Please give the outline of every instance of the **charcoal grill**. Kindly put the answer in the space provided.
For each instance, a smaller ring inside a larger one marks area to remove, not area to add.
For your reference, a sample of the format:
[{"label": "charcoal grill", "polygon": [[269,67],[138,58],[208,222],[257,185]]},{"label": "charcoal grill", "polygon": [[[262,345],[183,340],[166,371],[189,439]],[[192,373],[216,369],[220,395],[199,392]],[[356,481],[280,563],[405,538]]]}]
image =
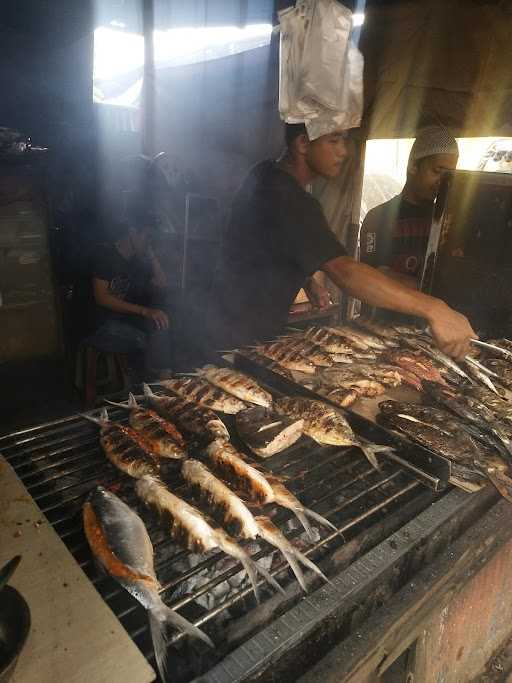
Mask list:
[{"label": "charcoal grill", "polygon": [[[456,491],[432,492],[393,463],[384,462],[381,471],[375,471],[358,450],[319,446],[304,437],[284,453],[264,463],[274,473],[288,476],[287,485],[307,505],[332,521],[339,532],[319,528],[319,541],[301,548],[333,579],[332,586],[312,579],[310,592],[305,598],[285,564],[275,557],[270,571],[285,588],[285,596],[264,590],[262,604],[257,607],[251,589],[244,583],[208,609],[197,603],[215,591],[223,582],[236,576],[241,566],[227,562],[222,552],[200,557],[198,563],[191,563],[189,555],[168,538],[151,512],[137,506],[129,479],[117,471],[106,459],[99,446],[98,429],[77,415],[0,437],[0,452],[8,461],[75,558],[147,659],[153,663],[153,654],[145,611],[111,579],[100,574],[94,564],[82,530],[81,506],[88,493],[97,483],[112,488],[137,509],[147,524],[155,549],[155,563],[164,601],[206,631],[217,645],[214,652],[177,634],[172,638],[169,670],[172,681],[214,681],[271,680],[279,671],[280,680],[289,680],[323,654],[330,643],[339,641],[383,599],[383,594],[400,587],[413,566],[407,558],[410,549],[420,547],[434,526],[445,524],[470,497]],[[301,529],[290,525],[291,513],[269,505],[265,511],[293,542],[300,543]],[[432,505],[441,506],[433,522],[415,529],[410,536],[389,541],[419,514],[432,514]],[[274,549],[262,542],[252,558],[259,560],[274,554]],[[184,594],[179,588],[199,577],[203,571],[207,576]],[[126,412],[112,408],[111,418],[126,421]],[[386,575],[386,589],[378,588],[379,580]],[[387,553],[380,548],[388,541]]]}]

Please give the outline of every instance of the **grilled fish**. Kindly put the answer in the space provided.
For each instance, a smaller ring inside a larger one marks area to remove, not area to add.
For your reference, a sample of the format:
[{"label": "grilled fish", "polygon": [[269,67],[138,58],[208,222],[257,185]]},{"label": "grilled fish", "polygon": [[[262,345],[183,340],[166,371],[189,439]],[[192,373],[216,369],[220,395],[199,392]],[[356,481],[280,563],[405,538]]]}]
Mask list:
[{"label": "grilled fish", "polygon": [[355,390],[342,387],[337,387],[333,389],[323,386],[316,388],[316,392],[343,408],[347,408],[353,405],[358,399],[359,395]]},{"label": "grilled fish", "polygon": [[496,419],[512,422],[512,403],[506,400],[500,395],[496,395],[483,386],[472,386],[465,389],[465,393],[466,397],[476,400],[484,405],[494,414]]},{"label": "grilled fish", "polygon": [[488,375],[484,372],[478,366],[473,360],[468,357],[466,357],[464,362],[467,370],[470,376],[482,384],[490,390],[497,395],[500,395],[496,387]]},{"label": "grilled fish", "polygon": [[174,421],[184,430],[205,439],[212,440],[218,438],[229,440],[229,433],[224,424],[213,411],[209,410],[183,398],[164,396],[159,396],[153,393],[151,389],[148,385],[144,384],[143,387],[145,395],[156,412],[165,419],[169,419]]},{"label": "grilled fish", "polygon": [[151,449],[151,445],[141,433],[131,428],[109,420],[107,410],[103,409],[99,418],[85,415],[82,416],[100,426],[100,443],[107,458],[120,470],[132,477],[137,478],[147,474],[155,476],[159,473],[159,463]]},{"label": "grilled fish", "polygon": [[367,374],[359,373],[359,365],[352,368],[334,369],[327,371],[323,374],[322,381],[328,386],[336,388],[343,388],[355,391],[359,396],[373,397],[384,394],[385,390],[384,386]]},{"label": "grilled fish", "polygon": [[337,335],[333,334],[324,328],[312,326],[305,331],[304,338],[309,340],[318,345],[327,352],[349,356],[353,354],[353,350],[350,345]]},{"label": "grilled fish", "polygon": [[239,535],[244,538],[256,539],[259,535],[283,552],[301,586],[306,590],[306,585],[302,571],[297,563],[297,559],[328,581],[320,569],[292,545],[274,525],[266,517],[262,516],[255,518],[239,497],[235,494],[203,464],[196,460],[189,459],[182,464],[182,474],[185,481],[191,485],[209,505],[217,516],[222,519],[222,523],[230,526]]},{"label": "grilled fish", "polygon": [[451,358],[445,354],[439,349],[424,341],[417,339],[412,339],[407,339],[407,344],[415,349],[419,349],[425,353],[431,358],[439,363],[460,377],[471,382],[471,380],[467,373]]},{"label": "grilled fish", "polygon": [[284,341],[280,341],[269,344],[256,347],[257,352],[278,363],[286,369],[311,374],[315,374],[315,365],[300,353],[294,349],[289,347],[288,343]]},{"label": "grilled fish", "polygon": [[236,417],[236,427],[241,438],[253,452],[262,457],[268,457],[282,451],[290,446],[299,439],[303,431],[303,420],[292,420],[284,416],[280,416],[265,408],[258,406],[239,412]]},{"label": "grilled fish", "polygon": [[325,367],[331,367],[333,364],[333,358],[319,346],[316,344],[300,336],[296,338],[290,338],[288,342],[288,347],[298,352],[316,366]]},{"label": "grilled fish", "polygon": [[144,408],[138,405],[134,395],[130,392],[128,403],[118,403],[107,400],[108,404],[122,408],[130,411],[129,420],[131,427],[142,434],[150,446],[152,453],[164,458],[179,459],[187,457],[184,438],[175,426],[170,422],[162,418],[154,410]]},{"label": "grilled fish", "polygon": [[366,377],[374,379],[387,386],[396,387],[401,385],[402,381],[402,376],[395,366],[383,364],[358,364],[356,369],[358,373]]},{"label": "grilled fish", "polygon": [[293,418],[300,418],[304,420],[304,432],[318,443],[323,444],[347,447],[352,446],[359,448],[375,468],[379,468],[375,454],[380,451],[390,450],[386,447],[370,444],[363,444],[356,436],[340,410],[321,401],[303,398],[282,398],[276,400],[274,404],[277,411]]},{"label": "grilled fish", "polygon": [[287,379],[293,380],[292,372],[276,362],[259,353],[253,349],[243,348],[237,351],[238,354],[255,362],[263,366]]},{"label": "grilled fish", "polygon": [[83,506],[83,521],[85,534],[93,555],[109,574],[126,590],[136,598],[148,612],[151,633],[157,664],[162,680],[166,680],[166,628],[168,624],[194,637],[202,640],[213,648],[213,643],[201,630],[164,604],[159,594],[160,585],[155,575],[152,544],[144,524],[140,517],[115,495],[101,487],[97,487]]},{"label": "grilled fish", "polygon": [[445,385],[447,384],[437,368],[431,362],[428,358],[416,352],[394,351],[388,351],[382,356],[390,363],[398,366],[409,372],[413,373],[422,380],[424,379],[436,382]]},{"label": "grilled fish", "polygon": [[347,325],[342,326],[330,327],[325,328],[334,334],[349,340],[352,346],[362,351],[370,349],[374,349],[379,351],[383,351],[388,347],[376,336],[370,333],[361,331]]},{"label": "grilled fish", "polygon": [[302,524],[310,539],[314,541],[315,537],[308,520],[308,516],[323,525],[335,530],[336,528],[333,524],[317,513],[303,506],[301,502],[274,476],[262,472],[254,466],[247,462],[243,455],[236,450],[232,445],[224,442],[213,442],[206,448],[209,459],[216,473],[242,490],[252,502],[263,504],[275,503],[292,511]]},{"label": "grilled fish", "polygon": [[509,434],[496,423],[494,416],[484,405],[480,404],[475,400],[471,401],[464,395],[449,388],[440,386],[439,384],[426,381],[423,384],[426,391],[439,403],[465,421],[475,425],[483,432],[480,436],[480,440],[488,442],[491,436],[495,437],[505,450],[505,454],[501,448],[500,452],[508,458],[512,453],[512,441]]},{"label": "grilled fish", "polygon": [[204,379],[197,377],[181,378],[177,379],[161,380],[159,384],[181,397],[189,401],[194,401],[203,407],[229,414],[235,414],[241,410],[245,409],[246,405],[240,400]]},{"label": "grilled fish", "polygon": [[510,388],[512,387],[512,364],[505,360],[492,358],[493,359],[488,359],[482,362],[484,365],[499,376],[501,382],[505,385]]},{"label": "grilled fish", "polygon": [[242,373],[229,368],[223,368],[212,365],[207,365],[198,370],[198,374],[217,387],[243,401],[248,402],[265,407],[270,407],[272,402],[272,396],[268,392],[261,388],[255,380]]},{"label": "grilled fish", "polygon": [[369,319],[358,317],[353,322],[364,330],[365,330],[382,339],[385,345],[392,348],[400,345],[398,332],[392,328],[384,326]]},{"label": "grilled fish", "polygon": [[257,573],[261,574],[266,580],[278,590],[283,591],[275,579],[263,568],[253,561],[246,551],[239,546],[237,542],[222,529],[212,525],[205,515],[197,509],[172,493],[158,480],[151,477],[144,477],[138,481],[135,488],[138,496],[147,504],[156,509],[168,526],[172,537],[182,546],[194,553],[204,553],[218,548],[230,556],[240,561],[246,571],[254,591],[256,599],[259,603],[259,595],[257,579]]}]

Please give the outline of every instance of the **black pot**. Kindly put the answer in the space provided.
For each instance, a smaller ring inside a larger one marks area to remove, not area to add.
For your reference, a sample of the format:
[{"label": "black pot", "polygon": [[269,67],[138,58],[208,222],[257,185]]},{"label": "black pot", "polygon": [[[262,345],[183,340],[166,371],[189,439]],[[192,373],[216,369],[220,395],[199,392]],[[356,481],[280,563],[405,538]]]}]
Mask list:
[{"label": "black pot", "polygon": [[15,668],[18,657],[26,641],[30,628],[31,623],[30,610],[25,600],[17,590],[10,586],[5,586],[0,592],[0,683],[5,683],[10,680]]}]

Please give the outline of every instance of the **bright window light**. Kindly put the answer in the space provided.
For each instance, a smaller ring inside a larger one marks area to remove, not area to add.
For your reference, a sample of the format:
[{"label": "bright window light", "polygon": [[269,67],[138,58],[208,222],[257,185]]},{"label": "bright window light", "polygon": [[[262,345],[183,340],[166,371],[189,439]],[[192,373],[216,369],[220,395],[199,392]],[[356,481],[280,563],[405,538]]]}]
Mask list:
[{"label": "bright window light", "polygon": [[[272,29],[271,24],[255,24],[241,28],[233,26],[215,27],[180,28],[154,32],[155,64],[157,68],[166,68],[208,61],[236,54],[270,44]],[[101,26],[94,31],[94,56],[93,83],[94,101],[127,106],[137,106],[140,96],[140,83],[141,73],[144,63],[144,40],[141,35],[124,32],[108,26]]]},{"label": "bright window light", "polygon": [[353,26],[356,27],[362,26],[364,23],[365,16],[363,12],[353,13],[352,18]]}]

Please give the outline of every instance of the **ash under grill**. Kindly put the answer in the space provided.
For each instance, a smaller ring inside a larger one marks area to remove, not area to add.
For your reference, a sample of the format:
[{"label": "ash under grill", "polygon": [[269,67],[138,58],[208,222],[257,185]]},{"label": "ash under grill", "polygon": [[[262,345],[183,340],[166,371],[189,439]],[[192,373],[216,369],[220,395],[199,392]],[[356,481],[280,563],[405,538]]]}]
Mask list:
[{"label": "ash under grill", "polygon": [[[222,553],[194,556],[178,547],[166,534],[156,516],[139,504],[133,491],[133,481],[116,470],[106,459],[99,445],[98,429],[77,416],[22,431],[0,438],[0,451],[15,470],[38,505],[100,593],[147,658],[153,663],[153,654],[145,610],[113,580],[100,574],[94,565],[82,528],[81,507],[88,492],[98,484],[110,488],[136,509],[145,521],[154,545],[156,573],[161,583],[163,600],[207,632],[217,645],[214,651],[177,634],[171,640],[169,659],[170,680],[188,682],[198,675],[208,681],[208,671],[219,661],[302,600],[303,594],[282,556],[265,542],[241,544],[279,580],[287,595],[276,594],[263,583],[261,605],[257,606],[250,586],[241,580],[241,566]],[[274,473],[287,476],[286,485],[302,502],[334,523],[338,532],[318,527],[318,539],[314,544],[304,542],[302,529],[289,511],[272,505],[263,509],[290,539],[331,577],[364,551],[369,550],[433,500],[433,495],[393,464],[384,462],[381,471],[375,471],[358,450],[321,447],[304,437],[292,447],[263,465]],[[110,418],[126,422],[126,412],[110,409]],[[324,584],[307,572],[311,592]],[[396,517],[394,528],[386,521]],[[399,512],[408,509],[408,519]],[[174,491],[179,495],[179,483]]]}]

